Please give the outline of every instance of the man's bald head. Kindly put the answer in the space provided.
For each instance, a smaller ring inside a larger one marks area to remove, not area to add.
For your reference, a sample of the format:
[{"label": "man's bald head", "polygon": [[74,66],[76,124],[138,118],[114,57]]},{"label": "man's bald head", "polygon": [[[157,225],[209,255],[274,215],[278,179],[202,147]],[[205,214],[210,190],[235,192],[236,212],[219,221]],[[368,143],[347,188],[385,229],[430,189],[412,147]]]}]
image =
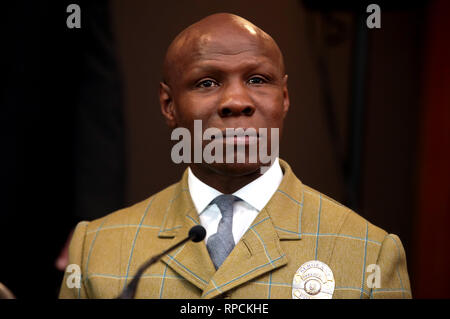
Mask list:
[{"label": "man's bald head", "polygon": [[233,55],[244,51],[249,47],[258,47],[274,60],[283,76],[285,71],[283,57],[281,52],[278,46],[271,36],[247,20],[234,14],[224,13],[218,13],[206,17],[183,30],[173,41],[170,45],[166,53],[163,69],[164,82],[170,85],[176,83],[176,76],[185,69],[185,67],[206,53],[217,52],[218,54]]}]

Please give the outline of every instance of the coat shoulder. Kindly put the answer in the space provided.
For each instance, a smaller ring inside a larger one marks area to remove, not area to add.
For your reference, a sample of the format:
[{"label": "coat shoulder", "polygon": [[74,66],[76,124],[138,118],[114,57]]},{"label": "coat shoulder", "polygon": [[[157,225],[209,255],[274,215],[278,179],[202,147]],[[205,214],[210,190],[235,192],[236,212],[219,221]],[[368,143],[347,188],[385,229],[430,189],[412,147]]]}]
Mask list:
[{"label": "coat shoulder", "polygon": [[303,184],[305,200],[304,207],[307,207],[312,212],[316,211],[320,218],[320,233],[327,233],[358,238],[367,238],[380,244],[388,233],[381,228],[371,223],[366,219],[354,211],[344,205],[324,194],[308,186],[304,185]]},{"label": "coat shoulder", "polygon": [[138,225],[142,223],[144,218],[151,213],[152,215],[152,220],[157,221],[163,216],[155,216],[164,212],[170,199],[176,190],[179,183],[175,183],[143,200],[128,207],[120,209],[90,222],[88,226],[88,231],[92,231],[101,227],[110,227],[120,225]]}]

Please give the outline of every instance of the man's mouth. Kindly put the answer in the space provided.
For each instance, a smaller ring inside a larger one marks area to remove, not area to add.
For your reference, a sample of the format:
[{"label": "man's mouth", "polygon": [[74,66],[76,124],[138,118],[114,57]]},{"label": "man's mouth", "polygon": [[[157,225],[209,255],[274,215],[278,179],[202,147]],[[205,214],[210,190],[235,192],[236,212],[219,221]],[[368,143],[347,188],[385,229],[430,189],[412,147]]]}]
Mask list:
[{"label": "man's mouth", "polygon": [[236,128],[230,129],[222,130],[222,140],[224,144],[239,145],[248,145],[252,144],[257,143],[260,137],[259,133],[255,129]]}]

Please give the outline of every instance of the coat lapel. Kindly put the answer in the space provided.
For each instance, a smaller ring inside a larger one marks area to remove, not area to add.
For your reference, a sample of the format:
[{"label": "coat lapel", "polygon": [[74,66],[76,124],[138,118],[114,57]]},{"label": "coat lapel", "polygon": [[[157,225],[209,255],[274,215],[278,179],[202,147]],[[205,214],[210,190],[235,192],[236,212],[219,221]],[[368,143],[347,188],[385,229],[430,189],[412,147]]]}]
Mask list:
[{"label": "coat lapel", "polygon": [[[161,260],[180,275],[203,291],[204,290],[215,271],[214,265],[211,260],[204,241],[196,243],[190,241],[175,250],[165,255]],[[189,193],[187,181],[187,170],[186,170],[181,181],[175,188],[171,202],[169,202],[167,211],[159,233],[158,237],[163,238],[171,238],[170,246],[186,238],[191,227],[200,224],[198,215]]]},{"label": "coat lapel", "polygon": [[278,235],[281,240],[299,240],[302,236],[302,221],[304,201],[304,187],[300,180],[295,176],[290,167],[286,162],[280,159],[280,165],[284,174],[283,179],[279,187],[268,203],[265,208],[271,218]]},{"label": "coat lapel", "polygon": [[287,263],[287,258],[281,248],[277,234],[270,218],[265,208],[258,215],[250,227],[221,266],[213,276],[204,291],[202,298],[213,298],[227,291],[269,271],[279,268]]}]

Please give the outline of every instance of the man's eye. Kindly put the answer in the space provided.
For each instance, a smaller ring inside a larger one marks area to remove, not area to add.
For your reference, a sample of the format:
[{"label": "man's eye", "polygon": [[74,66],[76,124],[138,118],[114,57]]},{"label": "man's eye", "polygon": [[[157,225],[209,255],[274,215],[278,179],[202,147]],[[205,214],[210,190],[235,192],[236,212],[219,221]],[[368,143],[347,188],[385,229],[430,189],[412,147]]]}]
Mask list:
[{"label": "man's eye", "polygon": [[264,79],[260,77],[253,77],[251,78],[250,78],[248,82],[251,84],[261,84],[266,83],[265,79]]},{"label": "man's eye", "polygon": [[202,88],[209,88],[217,85],[217,83],[215,81],[211,80],[207,79],[209,80],[204,80],[198,83],[197,86],[197,87]]}]

